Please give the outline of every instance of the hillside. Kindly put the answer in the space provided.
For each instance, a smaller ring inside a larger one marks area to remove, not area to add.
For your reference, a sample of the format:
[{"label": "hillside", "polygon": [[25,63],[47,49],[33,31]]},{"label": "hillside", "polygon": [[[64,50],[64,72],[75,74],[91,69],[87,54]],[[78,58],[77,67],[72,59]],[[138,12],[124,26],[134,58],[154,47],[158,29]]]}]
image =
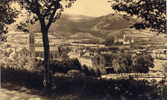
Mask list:
[{"label": "hillside", "polygon": [[[102,42],[107,39],[111,39],[114,37],[123,37],[123,34],[128,34],[129,37],[133,38],[136,42],[137,45],[149,44],[153,44],[160,45],[164,44],[167,39],[167,36],[163,34],[159,34],[155,32],[151,32],[149,29],[145,30],[138,30],[131,28],[130,27],[135,23],[139,21],[139,19],[134,18],[130,16],[121,14],[111,14],[104,16],[98,17],[78,16],[73,16],[65,14],[66,15],[62,15],[62,16],[57,22],[52,25],[49,31],[49,33],[53,38],[66,39],[66,40],[71,39],[90,39],[90,40]],[[36,38],[41,38],[41,35],[38,36],[37,33],[39,33],[40,29],[40,27],[39,23],[32,25],[31,28],[30,28],[32,32],[36,33]]]},{"label": "hillside", "polygon": [[[116,34],[118,30],[122,30],[128,28],[134,23],[136,22],[136,20],[124,15],[117,15],[111,14],[109,15],[100,17],[96,17],[78,16],[77,18],[73,16],[67,15],[63,15],[56,23],[52,25],[49,31],[57,36],[61,36],[68,37],[71,35],[73,35],[79,33],[84,33],[82,34],[88,33],[92,34],[95,37],[103,37],[107,34],[112,32],[112,33],[116,32]],[[38,32],[40,31],[40,27],[38,23],[35,23],[37,24],[31,26],[32,31],[34,32]]]},{"label": "hillside", "polygon": [[[133,38],[136,40],[140,40],[143,41],[143,37],[148,38],[148,40],[152,41],[163,40],[164,42],[163,38],[165,38],[165,36],[158,36],[161,39],[153,38],[156,36],[157,38],[157,34],[156,32],[152,32],[147,30],[138,30],[130,28],[133,24],[139,21],[139,19],[134,18],[130,16],[121,14],[111,14],[99,17],[78,16],[74,16],[65,14],[59,19],[58,19],[56,23],[52,24],[52,25],[49,31],[49,34],[56,38],[73,39],[83,39],[85,38],[94,40],[98,39],[99,40],[104,40],[109,39],[113,37],[122,37],[123,34],[122,33],[128,34]],[[32,25],[31,28],[30,28],[32,32],[39,33],[40,29],[40,27],[39,23]]]}]

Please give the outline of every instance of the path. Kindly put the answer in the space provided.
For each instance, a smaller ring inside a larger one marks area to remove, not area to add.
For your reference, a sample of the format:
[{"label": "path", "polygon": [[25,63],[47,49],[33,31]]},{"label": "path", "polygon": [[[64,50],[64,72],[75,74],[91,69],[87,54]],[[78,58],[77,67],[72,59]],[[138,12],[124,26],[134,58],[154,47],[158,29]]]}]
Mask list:
[{"label": "path", "polygon": [[2,88],[0,90],[0,100],[45,100],[41,98],[43,97],[41,97],[37,95],[35,95],[28,93],[28,90],[26,88],[22,88],[22,90],[26,90],[27,92],[27,93],[25,92],[18,91],[14,90],[10,90]]}]

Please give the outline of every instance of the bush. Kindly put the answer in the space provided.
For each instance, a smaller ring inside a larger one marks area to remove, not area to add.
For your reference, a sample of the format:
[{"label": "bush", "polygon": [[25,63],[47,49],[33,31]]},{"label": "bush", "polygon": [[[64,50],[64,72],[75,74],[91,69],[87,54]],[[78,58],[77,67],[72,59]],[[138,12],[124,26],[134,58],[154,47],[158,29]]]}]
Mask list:
[{"label": "bush", "polygon": [[21,48],[11,47],[11,45],[6,44],[2,44],[4,45],[1,45],[0,52],[1,50],[0,58],[1,56],[0,62],[0,66],[3,67],[8,67],[17,69],[21,69],[32,70],[35,68],[32,67],[32,63],[30,59],[31,59],[29,55],[31,53],[27,50],[28,49],[23,47]]},{"label": "bush", "polygon": [[114,37],[113,37],[106,39],[104,42],[105,45],[108,46],[115,44],[114,43]]},{"label": "bush", "polygon": [[167,71],[167,63],[163,64],[163,72],[166,73]]},{"label": "bush", "polygon": [[131,65],[132,67],[132,62],[131,55],[120,54],[122,55],[118,55],[113,58],[112,63],[112,67],[115,73],[116,72],[124,72],[122,73],[128,72],[132,72],[132,68]]},{"label": "bush", "polygon": [[[83,74],[83,73],[88,76],[97,76],[101,74],[102,71],[103,73],[104,69],[105,68],[100,69],[100,67],[97,67],[91,68],[85,65],[81,66],[81,65],[78,59],[65,59],[67,60],[59,61],[51,61],[50,65],[51,69],[53,72],[54,73],[60,72],[61,73],[67,73],[67,74],[72,72],[72,74],[77,74],[75,73]],[[76,72],[79,71],[81,72]]]},{"label": "bush", "polygon": [[149,68],[153,68],[154,66],[154,62],[153,64],[154,60],[153,57],[150,55],[146,54],[144,55],[138,55],[134,57],[133,58],[133,69],[134,67],[133,71],[136,72],[142,72],[147,73],[149,70]]},{"label": "bush", "polygon": [[77,70],[81,70],[81,66],[79,61],[77,60],[79,59],[65,59],[67,60],[59,61],[52,61],[50,64],[51,70],[52,68],[53,73],[57,72],[61,72],[66,73],[70,70],[74,69]]}]

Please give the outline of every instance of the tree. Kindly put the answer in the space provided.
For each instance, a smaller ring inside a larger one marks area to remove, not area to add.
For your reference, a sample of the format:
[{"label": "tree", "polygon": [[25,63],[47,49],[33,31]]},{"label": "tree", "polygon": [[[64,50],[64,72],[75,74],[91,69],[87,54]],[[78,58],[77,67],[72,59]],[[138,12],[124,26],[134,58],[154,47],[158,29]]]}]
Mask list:
[{"label": "tree", "polygon": [[111,38],[107,38],[104,42],[105,45],[108,46],[114,45],[114,42],[115,38],[113,37],[109,37]]},{"label": "tree", "polygon": [[[19,0],[17,1],[21,4],[22,8],[25,8],[28,12],[32,13],[33,16],[31,21],[25,21],[28,23],[33,23],[37,21],[39,21],[41,29],[40,28],[42,35],[43,44],[44,50],[44,77],[43,84],[45,88],[51,88],[52,84],[52,73],[49,66],[50,66],[50,59],[49,61],[50,55],[50,50],[48,34],[49,29],[52,24],[52,23],[56,22],[58,18],[60,18],[62,12],[64,8],[68,8],[77,0],[63,0],[66,2],[64,2],[65,4],[61,3],[64,1],[62,0]],[[22,25],[24,25],[23,23]]]},{"label": "tree", "polygon": [[7,33],[7,26],[6,25],[10,24],[16,21],[15,20],[14,18],[16,18],[18,13],[17,13],[16,9],[12,9],[10,5],[12,0],[1,0],[0,3],[0,40],[3,40],[2,36],[1,38],[2,34]]},{"label": "tree", "polygon": [[112,62],[112,66],[111,67],[113,68],[114,72],[119,73],[123,73],[132,72],[132,62],[131,55],[127,54],[121,54],[113,56]]},{"label": "tree", "polygon": [[167,63],[163,64],[163,71],[166,72],[167,72]]},{"label": "tree", "polygon": [[154,60],[152,56],[147,53],[139,54],[135,55],[126,53],[121,53],[117,54],[113,54],[109,56],[111,58],[106,58],[106,62],[109,63],[111,62],[111,64],[107,66],[107,65],[105,66],[109,67],[111,68],[109,68],[111,72],[120,73],[135,73],[133,72],[145,73],[149,72],[149,68],[153,68],[154,66]]},{"label": "tree", "polygon": [[166,0],[113,0],[116,1],[113,5],[112,7],[114,10],[126,12],[131,15],[135,15],[143,19],[144,20],[140,22],[135,24],[133,27],[140,29],[138,28],[152,28],[154,30],[159,32],[166,33]]},{"label": "tree", "polygon": [[149,72],[149,68],[153,68],[154,66],[154,60],[152,56],[148,54],[140,54],[138,55],[137,55],[132,58],[133,60],[133,66],[132,64],[133,68],[133,71],[136,72],[146,73]]}]

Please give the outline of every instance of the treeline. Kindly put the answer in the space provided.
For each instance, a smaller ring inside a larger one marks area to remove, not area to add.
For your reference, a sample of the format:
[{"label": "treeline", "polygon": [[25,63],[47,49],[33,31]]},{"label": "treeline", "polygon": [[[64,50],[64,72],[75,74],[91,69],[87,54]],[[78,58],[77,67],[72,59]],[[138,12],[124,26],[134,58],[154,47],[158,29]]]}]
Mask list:
[{"label": "treeline", "polygon": [[[146,73],[148,72],[150,68],[154,67],[154,60],[151,55],[147,54],[136,54],[136,55],[114,52],[110,54],[100,54],[92,58],[93,63],[94,63],[93,67],[85,66],[87,65],[81,66],[81,65],[78,59],[70,59],[67,54],[69,50],[66,50],[64,49],[59,51],[64,51],[64,54],[61,55],[63,59],[62,61],[51,61],[50,67],[51,67],[52,72],[56,73],[57,72],[69,73],[67,72],[71,70],[76,70],[81,72],[87,75],[92,75],[94,76],[102,74],[111,73],[129,73],[133,72]],[[11,47],[4,47],[4,49],[1,48],[1,55],[0,55],[2,58],[0,64],[1,67],[10,67],[18,69],[24,69],[33,71],[34,70],[42,71],[44,69],[41,69],[43,65],[43,61],[39,59],[36,59],[36,65],[33,65],[32,67],[31,58],[28,56],[29,52],[27,49],[23,48],[19,50],[14,51],[16,50],[9,48]]]},{"label": "treeline", "polygon": [[120,53],[119,54],[115,53],[111,53],[113,54],[104,54],[96,57],[93,62],[94,62],[94,66],[98,66],[98,65],[102,66],[106,68],[106,72],[109,73],[135,73],[133,72],[140,73],[145,73],[149,72],[149,68],[153,68],[154,66],[154,60],[152,56],[148,54],[136,54],[136,55]]}]

